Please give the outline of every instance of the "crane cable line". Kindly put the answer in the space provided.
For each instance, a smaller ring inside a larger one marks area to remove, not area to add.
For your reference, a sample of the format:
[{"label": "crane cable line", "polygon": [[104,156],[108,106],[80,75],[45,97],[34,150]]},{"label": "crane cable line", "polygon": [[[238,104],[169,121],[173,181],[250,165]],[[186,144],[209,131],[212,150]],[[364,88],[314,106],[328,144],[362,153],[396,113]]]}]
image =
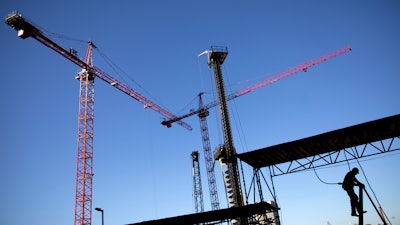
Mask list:
[{"label": "crane cable line", "polygon": [[[128,83],[124,77],[117,71],[121,71],[125,77],[129,79],[130,81],[136,85],[142,90],[156,102],[161,106],[164,108],[167,108],[162,104],[160,104],[160,101],[155,97],[141,85],[136,81],[126,72],[106,55],[95,45],[93,45],[94,49],[98,52],[101,57],[106,63],[114,72],[124,83]],[[71,41],[83,43],[89,43],[90,41],[83,40],[78,38],[72,37],[65,35],[49,31],[39,27],[42,31],[42,32],[47,34],[48,35],[53,37]]]},{"label": "crane cable line", "polygon": [[26,16],[24,16],[25,21],[29,22],[31,24],[40,30],[41,32],[53,37],[67,40],[84,43],[88,43],[88,41],[72,37],[64,35],[49,31],[43,28],[39,25],[34,22],[35,21]]},{"label": "crane cable line", "polygon": [[130,81],[136,85],[142,90],[158,104],[164,108],[168,108],[159,102],[161,101],[159,100],[155,97],[141,85],[136,81],[126,72],[119,66],[115,63],[107,56],[97,47],[95,47],[96,50],[99,54],[104,60],[111,68],[116,74],[123,82],[128,83],[121,75],[118,71],[118,70],[122,72],[124,76],[130,80]]},{"label": "crane cable line", "polygon": [[[367,183],[370,190],[371,190],[380,209],[383,213],[386,219],[390,225],[392,225],[392,224],[388,217],[386,213],[381,206],[381,205],[376,195],[374,190],[372,188],[367,177],[363,168],[357,157],[356,159],[357,163],[359,166]],[[315,167],[312,162],[312,161],[307,158],[306,158],[310,163],[313,170],[316,176],[321,183],[328,185],[340,185],[343,183],[341,182],[334,183],[332,182],[327,182],[321,179],[317,172],[316,171]],[[349,161],[346,156],[346,150],[344,154],[346,158],[346,160],[345,160],[348,166],[350,172],[351,169]],[[353,148],[351,148],[352,151],[355,156],[355,152]],[[364,189],[365,191],[367,190],[365,189]],[[372,202],[372,199],[371,200]]]},{"label": "crane cable line", "polygon": [[52,36],[53,37],[67,40],[72,41],[84,43],[89,43],[89,41],[84,40],[68,36],[60,34],[46,30],[43,29],[41,30],[49,36]]},{"label": "crane cable line", "polygon": [[[378,204],[379,208],[383,213],[386,219],[389,223],[391,225],[392,225],[392,224],[388,217],[386,213],[383,209],[376,195],[374,190],[372,188],[368,179],[362,166],[361,165],[361,164],[357,157],[356,160],[360,168],[367,183],[369,188],[372,192],[374,196],[376,201]],[[351,148],[351,149],[354,155],[355,152],[353,148]],[[364,189],[366,192],[365,188]]]},{"label": "crane cable line", "polygon": [[[246,140],[245,134],[242,123],[241,122],[240,117],[236,103],[236,99],[232,99],[232,104],[229,104],[229,108],[230,108],[232,112],[231,116],[232,115],[235,127],[236,128],[239,140],[242,150],[242,152],[247,152],[248,150],[248,146]],[[243,186],[245,194],[245,196],[248,196],[247,190],[244,170],[242,161],[240,159],[239,161],[240,169],[243,182]],[[234,93],[232,89],[232,86],[230,81],[230,77],[226,75],[225,77],[227,78],[229,85],[227,86],[230,92],[230,93]],[[223,64],[224,74],[228,74],[226,67]],[[248,199],[246,198],[245,200],[247,205],[248,203]],[[247,165],[247,169],[249,169],[250,165]],[[246,170],[249,171],[251,170]]]}]

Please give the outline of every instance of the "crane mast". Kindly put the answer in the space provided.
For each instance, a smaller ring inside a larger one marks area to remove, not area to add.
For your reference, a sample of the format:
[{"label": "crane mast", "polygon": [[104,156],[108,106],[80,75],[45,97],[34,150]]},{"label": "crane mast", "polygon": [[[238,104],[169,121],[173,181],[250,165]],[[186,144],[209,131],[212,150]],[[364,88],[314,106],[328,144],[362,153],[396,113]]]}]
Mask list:
[{"label": "crane mast", "polygon": [[[5,22],[18,32],[18,36],[23,39],[31,37],[58,53],[83,69],[78,75],[77,78],[80,82],[79,110],[78,115],[78,132],[77,151],[76,174],[76,185],[74,225],[90,225],[92,218],[92,188],[93,166],[93,146],[94,124],[94,84],[95,76],[126,94],[132,98],[142,103],[146,108],[150,108],[167,118],[172,119],[177,118],[173,114],[164,109],[143,96],[128,86],[119,81],[93,65],[92,60],[92,48],[96,48],[90,41],[88,44],[88,49],[84,60],[79,59],[73,52],[68,51],[45,36],[42,31],[24,19],[19,12],[15,11],[6,16]],[[192,129],[190,125],[179,120],[181,126],[189,130]]]},{"label": "crane mast", "polygon": [[[82,71],[78,74],[77,78],[80,82],[79,108],[78,115],[77,161],[76,166],[76,184],[74,225],[91,224],[92,212],[92,188],[93,166],[93,152],[94,120],[94,84],[95,76],[92,72],[82,68]],[[92,44],[90,41],[88,47],[85,59],[85,63],[90,66],[92,66]]]},{"label": "crane mast", "polygon": [[[224,144],[219,148],[217,150],[214,158],[219,160],[223,169],[226,192],[228,195],[228,201],[231,207],[239,207],[244,206],[244,202],[242,193],[239,173],[236,152],[234,147],[228,110],[223,77],[222,74],[221,67],[228,53],[227,48],[219,48],[215,47],[208,51],[208,60],[209,64],[213,69],[218,98],[221,120],[222,124]],[[242,225],[247,224],[245,218],[237,218],[238,224]]]},{"label": "crane mast", "polygon": [[220,209],[219,199],[218,194],[215,176],[214,169],[214,161],[215,161],[212,154],[210,141],[208,128],[207,121],[206,117],[209,115],[209,111],[203,107],[202,94],[204,93],[200,93],[199,96],[199,109],[202,109],[198,115],[199,117],[201,133],[204,153],[206,167],[207,173],[208,183],[210,198],[211,206],[212,210],[216,210]]},{"label": "crane mast", "polygon": [[196,213],[200,213],[204,212],[203,192],[202,191],[201,177],[199,159],[199,153],[198,151],[194,151],[191,153],[192,159],[193,181],[193,194],[195,205],[195,211]]}]

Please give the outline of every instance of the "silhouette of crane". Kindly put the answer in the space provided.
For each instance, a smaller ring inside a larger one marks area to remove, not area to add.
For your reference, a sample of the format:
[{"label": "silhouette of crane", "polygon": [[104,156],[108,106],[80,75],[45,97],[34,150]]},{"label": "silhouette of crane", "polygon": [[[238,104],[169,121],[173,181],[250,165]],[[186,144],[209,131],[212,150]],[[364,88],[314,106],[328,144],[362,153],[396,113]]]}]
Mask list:
[{"label": "silhouette of crane", "polygon": [[[149,108],[169,119],[174,119],[177,117],[165,109],[141,95],[133,89],[119,81],[93,65],[92,60],[92,49],[97,47],[92,42],[88,42],[88,49],[84,60],[79,59],[74,51],[68,51],[45,36],[42,31],[23,18],[19,12],[15,11],[6,16],[5,22],[14,29],[18,31],[18,37],[24,39],[31,37],[58,53],[83,69],[78,75],[77,78],[80,82],[79,110],[78,117],[78,132],[76,178],[75,213],[74,225],[90,225],[92,217],[92,188],[93,166],[93,144],[94,122],[94,81],[96,77],[102,80],[136,100],[143,104],[145,108]],[[183,127],[189,130],[192,129],[190,125],[181,121],[176,121]]]}]

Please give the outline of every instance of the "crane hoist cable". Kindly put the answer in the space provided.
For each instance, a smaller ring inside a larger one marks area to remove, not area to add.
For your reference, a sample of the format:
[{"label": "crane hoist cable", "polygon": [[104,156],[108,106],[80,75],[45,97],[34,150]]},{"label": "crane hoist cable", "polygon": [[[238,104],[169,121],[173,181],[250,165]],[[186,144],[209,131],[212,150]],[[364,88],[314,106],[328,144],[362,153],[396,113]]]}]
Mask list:
[{"label": "crane hoist cable", "polygon": [[[97,51],[100,56],[106,63],[114,72],[124,83],[128,83],[125,78],[126,78],[133,83],[149,96],[152,99],[158,104],[164,108],[166,108],[163,104],[148,91],[141,85],[119,66],[114,62],[105,54],[101,51],[97,45],[93,45],[93,48]],[[39,27],[41,31],[49,36],[70,41],[78,42],[83,43],[88,43],[91,41],[84,40],[77,38],[57,33],[49,31]],[[121,75],[122,72],[124,76]]]},{"label": "crane hoist cable", "polygon": [[[128,79],[129,79],[129,81],[133,83],[137,86],[152,99],[158,104],[164,108],[166,108],[160,101],[160,100],[155,97],[140,84],[134,79],[133,79],[131,75],[130,75],[114,62],[96,46],[95,49],[99,54],[108,65],[123,82],[128,83],[124,77]],[[122,75],[118,72],[120,71],[122,74]]]},{"label": "crane hoist cable", "polygon": [[67,40],[72,41],[78,42],[85,43],[87,44],[89,41],[76,38],[60,34],[53,32],[52,32],[42,29],[43,33],[48,34],[46,35],[51,36],[53,37]]}]

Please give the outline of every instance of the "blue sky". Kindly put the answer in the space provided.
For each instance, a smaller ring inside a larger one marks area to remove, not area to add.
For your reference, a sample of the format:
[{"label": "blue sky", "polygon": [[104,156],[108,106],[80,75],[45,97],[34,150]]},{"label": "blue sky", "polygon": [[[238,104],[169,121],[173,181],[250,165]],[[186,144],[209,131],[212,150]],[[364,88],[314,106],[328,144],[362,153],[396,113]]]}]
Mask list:
[{"label": "blue sky", "polygon": [[[353,51],[318,65],[307,72],[292,76],[229,103],[236,148],[239,153],[298,139],[400,113],[398,64],[400,59],[400,3],[396,1],[253,1],[249,3],[233,3],[229,1],[74,1],[5,1],[0,2],[0,11],[3,16],[14,10],[18,10],[37,25],[48,31],[84,40],[92,40],[100,50],[125,72],[117,76],[96,51],[93,56],[95,65],[129,85],[140,93],[163,106],[173,113],[182,114],[197,106],[197,94],[201,91],[207,92],[203,99],[206,103],[214,100],[212,78],[205,58],[196,56],[213,45],[227,46],[230,52],[222,68],[228,92],[242,88],[270,75],[315,58],[349,44]],[[0,174],[1,184],[0,224],[14,225],[21,224],[73,224],[74,214],[76,143],[79,82],[74,78],[79,68],[33,39],[21,40],[10,27],[3,23],[0,27],[1,41],[0,46],[2,86],[0,90],[1,114],[1,128]],[[188,131],[176,125],[168,129],[160,125],[162,117],[153,111],[143,109],[142,105],[98,79],[96,83],[93,206],[104,208],[106,224],[122,224],[193,213],[191,166],[190,153],[194,150],[200,150],[206,211],[210,208],[198,117],[185,119],[195,130]],[[349,224],[357,220],[350,217],[348,197],[340,187],[322,184],[311,171],[276,177],[275,182],[283,224]],[[393,224],[400,224],[400,196],[399,153],[362,162],[367,177]],[[348,168],[344,165],[317,170],[320,177],[329,182],[341,181]],[[212,110],[208,119],[212,149],[222,142],[216,110]],[[86,44],[51,37],[66,48],[73,47],[84,57]],[[368,203],[365,223],[379,224],[378,218]],[[225,207],[222,180],[217,166],[216,169],[221,206]],[[101,215],[93,210],[93,224],[100,224]],[[250,174],[250,168],[245,166],[246,174]]]}]

